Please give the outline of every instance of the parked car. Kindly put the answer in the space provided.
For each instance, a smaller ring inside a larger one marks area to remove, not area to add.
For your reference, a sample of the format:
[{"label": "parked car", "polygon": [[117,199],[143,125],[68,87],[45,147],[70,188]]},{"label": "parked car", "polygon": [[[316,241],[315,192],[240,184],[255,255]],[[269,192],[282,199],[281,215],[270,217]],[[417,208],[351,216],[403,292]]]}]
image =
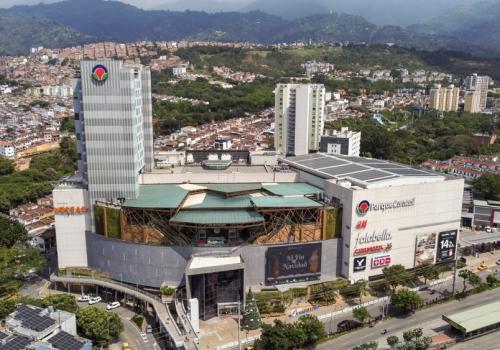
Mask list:
[{"label": "parked car", "polygon": [[350,330],[361,326],[361,323],[354,320],[344,320],[337,324],[337,332],[341,332]]},{"label": "parked car", "polygon": [[85,295],[83,294],[79,297],[78,297],[77,301],[80,302],[87,302],[92,298],[88,295]]},{"label": "parked car", "polygon": [[497,261],[496,259],[496,264],[499,265],[500,265],[500,259],[498,259]]},{"label": "parked car", "polygon": [[97,297],[93,297],[89,299],[88,304],[91,305],[96,304],[102,301],[102,298],[98,296]]},{"label": "parked car", "polygon": [[125,342],[124,344],[123,342],[122,349],[123,350],[130,350],[129,344]]},{"label": "parked car", "polygon": [[111,310],[117,308],[121,306],[120,302],[116,301],[115,301],[113,302],[112,302],[108,304],[107,304],[106,308],[107,310]]},{"label": "parked car", "polygon": [[146,333],[152,333],[152,326],[151,325],[147,325],[146,328]]},{"label": "parked car", "polygon": [[486,232],[489,233],[493,232],[492,228],[490,226],[486,226],[485,229]]},{"label": "parked car", "polygon": [[479,271],[482,271],[488,268],[488,266],[486,264],[482,263],[481,263],[478,268]]}]

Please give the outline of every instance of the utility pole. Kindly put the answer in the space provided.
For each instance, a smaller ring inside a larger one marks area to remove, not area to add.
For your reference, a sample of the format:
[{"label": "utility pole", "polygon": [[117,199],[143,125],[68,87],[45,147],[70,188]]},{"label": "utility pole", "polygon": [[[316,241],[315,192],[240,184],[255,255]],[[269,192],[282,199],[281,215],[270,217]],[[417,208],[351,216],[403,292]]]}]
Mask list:
[{"label": "utility pole", "polygon": [[238,344],[238,350],[241,350],[241,346],[240,331],[240,326],[241,308],[241,301],[238,301],[238,311],[237,326]]}]

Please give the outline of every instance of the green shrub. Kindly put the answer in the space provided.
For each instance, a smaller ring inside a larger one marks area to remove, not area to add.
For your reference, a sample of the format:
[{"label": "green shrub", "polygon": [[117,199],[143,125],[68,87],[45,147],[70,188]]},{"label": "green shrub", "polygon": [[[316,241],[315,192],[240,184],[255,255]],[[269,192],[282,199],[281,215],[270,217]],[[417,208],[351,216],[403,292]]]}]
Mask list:
[{"label": "green shrub", "polygon": [[172,296],[174,294],[175,290],[175,289],[168,286],[163,286],[162,288],[161,286],[161,291],[163,295],[168,296]]},{"label": "green shrub", "polygon": [[132,322],[136,324],[139,329],[142,329],[142,326],[144,321],[144,317],[143,317],[139,315],[134,315],[131,319]]}]

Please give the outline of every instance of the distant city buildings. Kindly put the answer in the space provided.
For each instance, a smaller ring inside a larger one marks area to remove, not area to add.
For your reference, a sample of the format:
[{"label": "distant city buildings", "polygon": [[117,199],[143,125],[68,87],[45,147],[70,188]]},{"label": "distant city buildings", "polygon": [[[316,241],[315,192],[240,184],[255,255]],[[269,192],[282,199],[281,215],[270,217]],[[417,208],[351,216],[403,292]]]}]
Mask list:
[{"label": "distant city buildings", "polygon": [[430,91],[430,108],[440,111],[448,112],[451,111],[457,111],[458,109],[460,90],[459,88],[452,85],[447,86],[449,87],[443,87],[439,84],[436,84]]},{"label": "distant city buildings", "polygon": [[289,155],[300,155],[307,154],[311,151],[319,151],[319,146],[320,138],[323,132],[324,124],[325,88],[323,84],[277,84],[275,92],[275,148],[278,152]]},{"label": "distant city buildings", "polygon": [[311,76],[318,73],[328,73],[334,71],[334,65],[330,63],[322,62],[317,62],[314,60],[312,61],[308,61],[302,64],[301,63],[301,68],[304,69],[305,73],[309,76]]},{"label": "distant city buildings", "polygon": [[[479,109],[482,113],[486,108],[487,102],[487,98],[489,86],[491,79],[489,76],[480,76],[477,74],[472,74],[466,78],[465,83],[465,90],[469,92],[474,91],[479,94],[479,97],[474,97],[475,99],[479,99]],[[475,100],[473,100],[470,106],[473,110],[475,107]]]},{"label": "distant city buildings", "polygon": [[[429,160],[421,164],[422,167],[430,170],[437,171],[461,177],[467,180],[473,180],[479,177],[485,173],[500,174],[500,162],[498,157],[489,157],[485,156],[481,157],[469,157],[455,156],[448,160],[444,161]],[[496,139],[495,135],[494,139]]]},{"label": "distant city buildings", "polygon": [[360,153],[361,136],[361,132],[355,132],[350,130],[346,127],[342,127],[340,131],[336,130],[327,130],[323,136],[321,136],[320,147],[320,152],[323,152],[331,154],[340,155],[359,157]]}]

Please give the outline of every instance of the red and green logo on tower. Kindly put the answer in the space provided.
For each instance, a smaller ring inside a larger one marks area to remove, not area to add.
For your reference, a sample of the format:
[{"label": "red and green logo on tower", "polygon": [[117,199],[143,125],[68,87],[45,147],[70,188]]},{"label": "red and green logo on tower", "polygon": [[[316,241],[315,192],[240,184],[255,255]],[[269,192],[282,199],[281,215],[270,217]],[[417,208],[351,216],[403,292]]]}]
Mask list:
[{"label": "red and green logo on tower", "polygon": [[367,200],[363,200],[357,205],[356,210],[358,216],[365,216],[369,210],[370,208],[370,204]]},{"label": "red and green logo on tower", "polygon": [[104,82],[108,77],[108,69],[103,65],[99,65],[101,64],[94,66],[92,70],[92,78],[96,81],[100,82]]}]

